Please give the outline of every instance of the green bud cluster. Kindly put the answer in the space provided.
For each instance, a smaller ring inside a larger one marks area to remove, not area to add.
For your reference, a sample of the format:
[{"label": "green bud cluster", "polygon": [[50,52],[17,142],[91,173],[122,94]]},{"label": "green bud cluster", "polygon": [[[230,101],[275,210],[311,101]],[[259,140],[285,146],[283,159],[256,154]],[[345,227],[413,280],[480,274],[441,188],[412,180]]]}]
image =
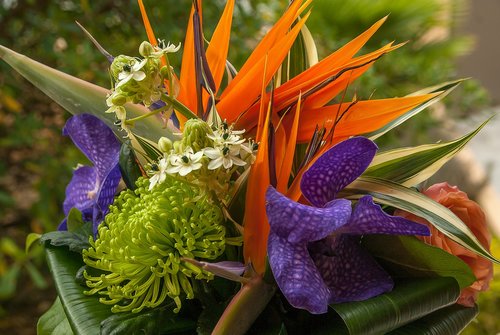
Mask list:
[{"label": "green bud cluster", "polygon": [[181,143],[183,148],[191,147],[195,151],[193,152],[198,152],[204,148],[213,146],[213,142],[207,135],[213,134],[211,127],[204,121],[200,119],[193,118],[188,120],[184,125],[183,137]]},{"label": "green bud cluster", "polygon": [[110,208],[110,212],[98,229],[99,236],[96,240],[90,239],[91,247],[83,252],[83,259],[87,266],[103,271],[103,274],[95,275],[85,272],[86,285],[91,289],[86,294],[99,294],[101,303],[112,305],[112,312],[138,312],[145,308],[152,308],[161,304],[167,297],[173,300],[177,306],[173,311],[178,312],[181,307],[181,298],[185,295],[189,300],[194,297],[191,280],[213,280],[212,274],[182,260],[181,257],[214,260],[223,253],[225,246],[225,229],[222,224],[223,216],[221,209],[216,205],[206,191],[189,183],[167,176],[166,180],[151,190],[148,190],[148,180],[141,178],[136,183],[138,187],[135,191],[127,190],[121,193]]}]

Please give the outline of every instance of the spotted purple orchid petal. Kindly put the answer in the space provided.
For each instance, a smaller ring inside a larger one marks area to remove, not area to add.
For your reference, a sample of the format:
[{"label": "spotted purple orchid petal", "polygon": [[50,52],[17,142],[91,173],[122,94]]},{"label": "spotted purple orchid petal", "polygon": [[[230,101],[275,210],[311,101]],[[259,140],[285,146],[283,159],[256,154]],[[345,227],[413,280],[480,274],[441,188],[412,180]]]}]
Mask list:
[{"label": "spotted purple orchid petal", "polygon": [[371,162],[377,150],[376,144],[367,138],[361,137],[354,137],[337,144],[326,152],[314,162],[310,168],[303,174],[300,185],[302,193],[313,206],[322,207],[335,198],[337,193],[356,179],[364,172]]},{"label": "spotted purple orchid petal", "polygon": [[392,279],[356,241],[356,235],[372,234],[429,235],[427,227],[402,218],[391,216],[383,212],[380,206],[375,204],[369,195],[361,198],[352,212],[351,202],[344,199],[335,199],[337,193],[361,175],[368,166],[376,153],[377,147],[372,141],[361,137],[354,137],[338,144],[321,156],[304,174],[301,181],[301,191],[314,208],[290,200],[270,187],[266,194],[266,210],[270,228],[268,243],[269,262],[277,283],[284,295],[293,307],[305,309],[312,313],[325,313],[329,303],[334,303],[364,300],[391,290],[393,286]]},{"label": "spotted purple orchid petal", "polygon": [[383,211],[380,205],[374,203],[372,197],[367,195],[361,198],[356,205],[353,211],[353,213],[348,223],[337,231],[337,234],[348,234],[352,235],[375,234],[413,235],[430,236],[430,229],[425,225],[419,224],[401,217],[389,215]]},{"label": "spotted purple orchid petal", "polygon": [[273,187],[269,187],[266,194],[266,209],[269,223],[271,228],[268,240],[268,256],[276,282],[292,306],[306,309],[310,312],[316,314],[326,312],[330,295],[329,291],[309,254],[307,247],[309,242],[323,239],[347,223],[351,214],[351,205],[349,201],[341,199],[330,202],[326,208],[316,208],[296,203],[276,191]]},{"label": "spotted purple orchid petal", "polygon": [[328,207],[322,208],[313,207],[297,203],[286,197],[270,186],[266,193],[266,210],[269,223],[271,228],[271,232],[287,240],[292,243],[303,243],[320,240],[331,234],[336,230],[347,223],[351,214],[351,205],[349,201],[344,199],[339,199],[331,202]]},{"label": "spotted purple orchid petal", "polygon": [[268,239],[268,253],[269,263],[271,264],[274,277],[281,291],[285,296],[291,305],[297,308],[305,309],[314,314],[326,313],[331,293],[320,274],[308,252],[306,243],[294,244],[287,241],[287,239],[271,232]]},{"label": "spotted purple orchid petal", "polygon": [[365,250],[359,247],[359,241],[353,237],[347,236],[338,236],[318,243],[327,244],[326,253],[323,245],[323,252],[314,251],[314,246],[310,247],[312,257],[319,272],[320,272],[325,284],[330,290],[329,304],[356,301],[361,301],[381,294],[388,291],[392,290],[394,284],[392,279]]},{"label": "spotted purple orchid petal", "polygon": [[[98,232],[97,227],[107,213],[109,205],[113,202],[114,195],[121,178],[118,162],[119,162],[120,144],[111,129],[97,117],[89,114],[83,114],[74,116],[68,120],[63,130],[63,134],[70,137],[74,143],[88,158],[94,166],[83,166],[76,169],[72,179],[66,189],[66,198],[63,205],[65,216],[74,207],[82,212],[84,220],[93,222],[94,233]],[[66,218],[57,229],[66,230]]]}]

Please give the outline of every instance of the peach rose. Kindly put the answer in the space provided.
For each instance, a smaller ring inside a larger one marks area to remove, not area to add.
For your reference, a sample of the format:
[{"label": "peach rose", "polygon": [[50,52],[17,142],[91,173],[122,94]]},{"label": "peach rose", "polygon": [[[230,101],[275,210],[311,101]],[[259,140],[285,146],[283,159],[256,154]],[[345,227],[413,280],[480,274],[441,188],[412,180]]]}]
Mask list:
[{"label": "peach rose", "polygon": [[[450,239],[425,220],[410,213],[398,211],[396,215],[402,216],[414,221],[425,224],[430,227],[431,237],[418,237],[428,244],[439,247],[448,252],[458,257],[470,266],[477,280],[469,287],[462,290],[461,294],[457,303],[469,307],[473,307],[479,291],[486,291],[493,276],[493,267],[492,262],[466,249]],[[446,183],[441,183],[431,186],[422,193],[425,195],[449,209],[466,224],[485,248],[489,250],[491,241],[491,237],[487,227],[485,215],[479,205],[468,198],[467,194],[461,191],[455,186],[451,186]]]}]

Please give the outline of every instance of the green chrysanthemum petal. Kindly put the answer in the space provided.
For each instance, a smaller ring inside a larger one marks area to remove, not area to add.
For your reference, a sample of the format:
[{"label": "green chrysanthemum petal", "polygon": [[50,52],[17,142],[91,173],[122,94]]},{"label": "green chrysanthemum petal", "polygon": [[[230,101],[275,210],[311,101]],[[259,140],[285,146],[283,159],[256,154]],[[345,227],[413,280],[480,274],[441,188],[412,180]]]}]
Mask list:
[{"label": "green chrysanthemum petal", "polygon": [[157,307],[169,296],[175,303],[177,312],[181,306],[181,295],[191,300],[194,296],[191,280],[211,280],[213,275],[181,260],[181,257],[209,259],[213,260],[223,253],[225,246],[225,230],[222,224],[223,216],[221,209],[214,203],[206,191],[200,188],[168,176],[166,180],[149,191],[149,180],[140,178],[137,182],[138,188],[134,191],[126,190],[116,199],[104,221],[99,227],[99,238],[95,240],[91,239],[91,247],[83,252],[83,259],[88,266],[106,272],[97,277],[85,272],[86,283],[90,290],[85,294],[101,294],[100,302],[112,305],[112,312],[138,312],[145,308]]}]

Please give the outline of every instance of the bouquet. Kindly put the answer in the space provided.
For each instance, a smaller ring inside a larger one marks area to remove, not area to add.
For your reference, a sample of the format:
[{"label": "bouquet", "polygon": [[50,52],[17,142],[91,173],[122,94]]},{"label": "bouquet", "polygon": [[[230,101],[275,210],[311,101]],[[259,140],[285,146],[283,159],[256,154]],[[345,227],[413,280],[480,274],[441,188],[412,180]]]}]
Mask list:
[{"label": "bouquet", "polygon": [[[313,39],[306,26],[312,0],[293,0],[282,16],[266,34],[238,71],[227,58],[235,0],[229,0],[208,43],[202,31],[202,1],[194,1],[183,45],[156,39],[142,2],[138,0],[148,39],[137,48],[140,56],[112,55],[81,27],[110,63],[111,90],[102,88],[54,70],[1,46],[0,57],[74,115],[62,130],[88,158],[92,165],[77,167],[67,189],[63,208],[65,217],[57,230],[40,236],[59,296],[38,322],[38,334],[303,334],[458,333],[478,314],[475,299],[479,291],[486,290],[492,275],[492,262],[499,262],[489,251],[490,239],[481,208],[457,188],[442,182],[425,190],[420,185],[464,147],[483,126],[453,141],[382,151],[374,141],[449,93],[460,81],[440,84],[403,97],[374,100],[347,96],[349,86],[380,58],[403,45],[390,43],[368,54],[356,55],[387,18],[381,19],[349,43],[319,62]],[[172,67],[168,58],[182,50],[181,71]]]}]

